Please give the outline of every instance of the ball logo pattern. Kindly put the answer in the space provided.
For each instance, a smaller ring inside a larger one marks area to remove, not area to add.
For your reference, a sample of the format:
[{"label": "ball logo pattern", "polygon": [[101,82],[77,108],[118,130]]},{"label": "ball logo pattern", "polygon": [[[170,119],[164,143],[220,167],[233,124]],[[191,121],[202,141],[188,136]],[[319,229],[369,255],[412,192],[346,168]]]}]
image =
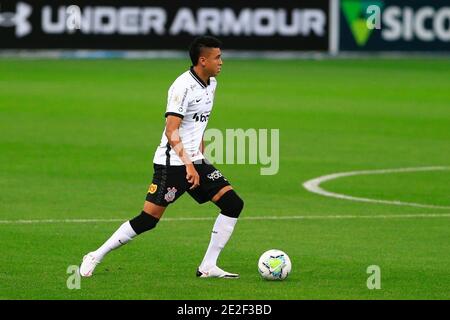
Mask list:
[{"label": "ball logo pattern", "polygon": [[263,253],[260,258],[258,262],[258,269],[260,274],[264,279],[271,280],[282,280],[286,279],[290,272],[292,267],[290,259],[288,255],[284,252],[280,250],[275,249],[271,249]]}]

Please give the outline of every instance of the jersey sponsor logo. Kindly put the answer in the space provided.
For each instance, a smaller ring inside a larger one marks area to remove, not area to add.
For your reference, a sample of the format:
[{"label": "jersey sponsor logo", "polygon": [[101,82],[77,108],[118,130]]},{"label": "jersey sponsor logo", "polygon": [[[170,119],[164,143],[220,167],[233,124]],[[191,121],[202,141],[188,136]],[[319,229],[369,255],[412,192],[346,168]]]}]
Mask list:
[{"label": "jersey sponsor logo", "polygon": [[172,202],[175,198],[177,190],[175,187],[169,188],[171,187],[167,188],[168,192],[165,194],[164,199],[168,202]]},{"label": "jersey sponsor logo", "polygon": [[200,114],[196,113],[193,116],[193,120],[194,118],[195,122],[204,122],[208,121],[210,115],[210,111],[208,111]]},{"label": "jersey sponsor logo", "polygon": [[151,184],[149,188],[148,193],[153,194],[157,191],[157,185],[155,184]]}]

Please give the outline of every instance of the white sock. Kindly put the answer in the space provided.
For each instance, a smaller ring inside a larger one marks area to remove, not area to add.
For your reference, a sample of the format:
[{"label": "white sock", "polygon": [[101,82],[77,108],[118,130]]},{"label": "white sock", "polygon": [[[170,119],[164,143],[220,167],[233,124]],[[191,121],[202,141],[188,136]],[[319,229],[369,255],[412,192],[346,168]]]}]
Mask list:
[{"label": "white sock", "polygon": [[217,260],[220,253],[228,241],[234,229],[235,225],[237,221],[237,218],[233,218],[220,214],[219,214],[214,225],[209,245],[203,260],[199,268],[203,271],[206,271],[213,267],[217,265]]},{"label": "white sock", "polygon": [[96,250],[93,254],[100,262],[107,253],[125,244],[133,239],[137,235],[133,229],[128,221],[120,226],[117,230],[101,247]]}]

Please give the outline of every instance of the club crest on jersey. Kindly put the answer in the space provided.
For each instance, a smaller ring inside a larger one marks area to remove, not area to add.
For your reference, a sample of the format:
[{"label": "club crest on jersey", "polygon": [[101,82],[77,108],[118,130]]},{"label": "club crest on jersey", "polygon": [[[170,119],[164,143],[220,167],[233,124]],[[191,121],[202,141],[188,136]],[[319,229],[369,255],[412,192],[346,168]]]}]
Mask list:
[{"label": "club crest on jersey", "polygon": [[157,185],[155,184],[151,184],[149,188],[148,193],[153,194],[157,191]]},{"label": "club crest on jersey", "polygon": [[177,191],[178,190],[174,187],[170,188],[171,187],[167,188],[168,192],[165,194],[164,198],[167,202],[171,202],[175,199],[175,195]]}]

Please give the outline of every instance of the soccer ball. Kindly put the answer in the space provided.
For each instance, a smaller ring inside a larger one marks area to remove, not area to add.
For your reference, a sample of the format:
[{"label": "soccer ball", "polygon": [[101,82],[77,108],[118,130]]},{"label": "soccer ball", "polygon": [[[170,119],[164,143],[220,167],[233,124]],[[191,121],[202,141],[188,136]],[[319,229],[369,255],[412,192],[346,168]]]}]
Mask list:
[{"label": "soccer ball", "polygon": [[291,270],[291,262],[289,256],[284,252],[280,250],[275,249],[271,249],[263,253],[259,259],[258,264],[258,269],[260,274],[264,279],[269,280],[283,280],[287,277]]}]

